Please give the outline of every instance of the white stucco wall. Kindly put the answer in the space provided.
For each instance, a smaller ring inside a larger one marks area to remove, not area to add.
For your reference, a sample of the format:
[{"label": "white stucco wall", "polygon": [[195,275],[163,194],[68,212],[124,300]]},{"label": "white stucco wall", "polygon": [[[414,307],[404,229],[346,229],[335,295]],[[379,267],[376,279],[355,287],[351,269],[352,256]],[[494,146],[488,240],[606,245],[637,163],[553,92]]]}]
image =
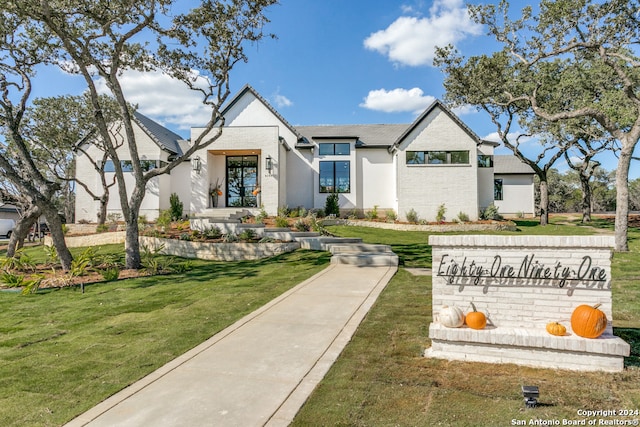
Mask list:
[{"label": "white stucco wall", "polygon": [[[405,138],[398,150],[398,166],[397,170],[398,194],[398,217],[405,220],[407,212],[413,209],[418,213],[419,219],[434,221],[440,205],[444,204],[446,209],[445,220],[451,220],[463,211],[472,221],[477,219],[479,210],[478,195],[477,150],[475,140],[444,112],[437,107]],[[469,164],[459,165],[446,164],[442,165],[406,165],[406,151],[469,151]]]},{"label": "white stucco wall", "polygon": [[[88,154],[77,152],[76,157],[76,177],[85,182],[92,192],[98,195],[103,194],[99,176],[87,156],[95,160],[102,159],[103,153],[97,146],[88,144],[83,147]],[[140,213],[146,215],[150,219],[157,217],[161,201],[160,196],[162,188],[169,189],[169,177],[154,178],[148,185]],[[136,139],[138,154],[141,160],[167,160],[167,155],[143,130],[134,123],[134,132]],[[76,221],[85,220],[91,222],[96,222],[100,203],[95,200],[78,184],[76,195]],[[111,187],[109,194],[108,213],[116,213],[121,215],[121,210],[117,184]],[[116,150],[121,161],[131,160],[129,148],[125,143]],[[130,173],[125,173],[125,181],[129,196],[133,187],[134,181]],[[107,182],[111,182],[114,173],[107,173]],[[165,200],[168,207],[168,193]],[[124,140],[121,135],[118,140]]]},{"label": "white stucco wall", "polygon": [[187,215],[190,213],[191,197],[191,166],[190,162],[183,162],[171,171],[170,175],[166,175],[169,182],[169,194],[176,193],[183,204],[184,214]]},{"label": "white stucco wall", "polygon": [[496,200],[495,204],[500,214],[507,215],[513,215],[518,213],[522,213],[529,216],[535,214],[534,195],[534,179],[533,175],[516,175],[504,174],[502,175],[496,174],[494,178],[503,180],[503,200]]},{"label": "white stucco wall", "polygon": [[386,147],[378,149],[361,149],[356,151],[356,160],[357,169],[356,173],[357,193],[357,206],[366,210],[372,209],[377,206],[381,215],[385,210],[389,209],[396,210],[395,173],[393,159],[393,155],[389,153]]}]

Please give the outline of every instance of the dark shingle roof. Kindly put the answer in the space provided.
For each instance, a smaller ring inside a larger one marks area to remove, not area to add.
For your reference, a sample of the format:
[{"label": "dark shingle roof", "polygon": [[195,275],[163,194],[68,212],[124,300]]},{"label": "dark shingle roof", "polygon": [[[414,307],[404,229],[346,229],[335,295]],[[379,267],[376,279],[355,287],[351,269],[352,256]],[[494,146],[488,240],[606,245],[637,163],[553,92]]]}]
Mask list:
[{"label": "dark shingle roof", "polygon": [[310,141],[316,139],[331,138],[356,139],[356,147],[360,148],[375,147],[385,148],[391,146],[396,139],[405,131],[408,126],[407,124],[360,124],[358,125],[329,125],[307,126],[296,126],[296,128],[303,137]]},{"label": "dark shingle roof", "polygon": [[532,168],[528,165],[524,163],[513,155],[494,155],[494,174],[533,174],[534,172]]},{"label": "dark shingle roof", "polygon": [[183,138],[179,135],[140,113],[136,111],[134,114],[134,120],[153,141],[161,148],[173,154],[180,155],[183,153],[179,143]]}]

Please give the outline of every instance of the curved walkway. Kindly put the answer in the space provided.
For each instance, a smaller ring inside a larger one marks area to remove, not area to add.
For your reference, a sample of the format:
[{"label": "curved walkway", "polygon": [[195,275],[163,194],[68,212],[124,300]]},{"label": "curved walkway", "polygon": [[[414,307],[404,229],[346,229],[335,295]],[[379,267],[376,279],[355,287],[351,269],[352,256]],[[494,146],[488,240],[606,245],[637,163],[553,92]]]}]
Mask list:
[{"label": "curved walkway", "polygon": [[386,285],[397,270],[397,266],[361,266],[333,264],[327,268],[214,336],[205,342],[71,421],[67,426],[128,426],[285,426],[289,424],[302,405],[347,344],[360,323]]}]

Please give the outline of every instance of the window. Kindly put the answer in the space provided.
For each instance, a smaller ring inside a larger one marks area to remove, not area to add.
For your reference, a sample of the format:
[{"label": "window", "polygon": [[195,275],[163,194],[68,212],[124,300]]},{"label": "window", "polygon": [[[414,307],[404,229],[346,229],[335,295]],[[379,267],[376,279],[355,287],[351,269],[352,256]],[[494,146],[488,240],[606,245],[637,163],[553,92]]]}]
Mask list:
[{"label": "window", "polygon": [[467,151],[451,151],[449,154],[450,163],[453,164],[469,164],[469,152]]},{"label": "window", "polygon": [[[140,163],[143,172],[147,172],[152,169],[165,166],[168,163],[163,161],[157,160],[141,160]],[[133,167],[132,162],[128,160],[120,161],[121,167],[123,172],[133,172]],[[115,172],[115,168],[114,164],[112,160],[107,160],[104,165],[104,172]]]},{"label": "window", "polygon": [[481,168],[489,168],[493,167],[493,156],[489,155],[479,154],[478,157],[478,167]]},{"label": "window", "polygon": [[427,152],[428,163],[431,164],[446,164],[447,162],[447,152],[445,151],[429,151],[431,152]]},{"label": "window", "polygon": [[320,164],[320,193],[330,193],[334,192],[341,193],[350,193],[350,161],[322,161]]},{"label": "window", "polygon": [[425,164],[425,152],[417,151],[407,151],[406,154],[406,164]]},{"label": "window", "polygon": [[425,164],[469,164],[469,151],[406,151],[406,164],[410,165]]},{"label": "window", "polygon": [[494,182],[494,200],[503,200],[503,180],[501,179],[495,179]]},{"label": "window", "polygon": [[319,146],[319,155],[350,155],[350,143],[320,143]]}]

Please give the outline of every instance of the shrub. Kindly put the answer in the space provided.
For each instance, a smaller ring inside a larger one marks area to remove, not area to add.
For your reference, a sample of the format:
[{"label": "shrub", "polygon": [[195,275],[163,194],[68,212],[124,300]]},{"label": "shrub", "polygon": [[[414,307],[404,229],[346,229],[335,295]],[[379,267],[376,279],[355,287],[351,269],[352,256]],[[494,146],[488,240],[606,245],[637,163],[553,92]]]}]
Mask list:
[{"label": "shrub", "polygon": [[222,233],[219,227],[214,225],[205,229],[203,233],[206,239],[219,239],[222,235]]},{"label": "shrub", "polygon": [[191,241],[192,239],[192,238],[191,234],[187,233],[181,233],[179,237],[180,240],[185,241]]},{"label": "shrub", "polygon": [[519,211],[516,213],[516,217],[519,219],[523,219],[525,215],[523,211]]},{"label": "shrub", "polygon": [[170,213],[171,219],[177,221],[183,217],[183,213],[184,207],[182,202],[181,202],[177,193],[172,193],[170,196]]},{"label": "shrub", "polygon": [[289,227],[289,223],[286,217],[281,216],[277,216],[275,219],[275,223],[276,227],[284,228],[288,228]]},{"label": "shrub", "polygon": [[157,218],[156,224],[160,227],[164,229],[170,225],[172,220],[171,216],[171,212],[168,210],[162,210],[159,215],[158,220]]},{"label": "shrub", "polygon": [[310,226],[306,221],[301,218],[297,220],[294,225],[295,230],[303,232],[306,232],[310,230]]},{"label": "shrub", "polygon": [[69,232],[69,228],[67,224],[62,224],[61,227],[63,234],[64,235],[65,235]]},{"label": "shrub", "polygon": [[367,220],[373,220],[378,219],[378,206],[376,205],[374,205],[373,209],[367,212],[365,216]]},{"label": "shrub", "polygon": [[146,215],[144,214],[138,216],[138,220],[137,220],[139,227],[144,228],[147,224],[148,226],[148,220]]},{"label": "shrub", "polygon": [[504,218],[499,214],[498,209],[494,204],[490,204],[485,210],[481,212],[481,219],[488,220],[500,220]]},{"label": "shrub", "polygon": [[338,193],[332,193],[327,196],[325,203],[325,207],[324,211],[327,216],[333,215],[338,216],[340,215],[339,201],[339,197]]},{"label": "shrub", "polygon": [[259,213],[256,217],[256,223],[259,224],[263,224],[265,219],[269,216],[268,215],[265,209],[263,204],[261,204]]},{"label": "shrub", "polygon": [[233,243],[238,242],[239,239],[237,235],[233,233],[227,233],[229,234],[224,234],[222,237],[223,242],[226,243]]},{"label": "shrub", "polygon": [[106,224],[98,224],[96,227],[96,233],[101,233],[108,232],[109,230],[109,226]]},{"label": "shrub", "polygon": [[461,211],[458,215],[458,220],[461,222],[469,222],[469,216],[465,213]]},{"label": "shrub", "polygon": [[101,274],[104,280],[108,282],[111,281],[117,280],[119,276],[120,272],[120,270],[116,267],[110,267],[100,271]]},{"label": "shrub", "polygon": [[436,216],[436,221],[439,222],[443,222],[445,219],[446,208],[444,204],[440,204],[442,205],[439,205]]},{"label": "shrub", "polygon": [[397,215],[395,211],[393,210],[387,210],[385,214],[386,221],[389,222],[395,222],[397,219]]},{"label": "shrub", "polygon": [[416,211],[413,208],[406,213],[406,218],[408,222],[417,224],[419,221],[419,217]]},{"label": "shrub", "polygon": [[257,235],[256,231],[253,229],[244,229],[237,237],[241,240],[250,241],[255,239]]}]

